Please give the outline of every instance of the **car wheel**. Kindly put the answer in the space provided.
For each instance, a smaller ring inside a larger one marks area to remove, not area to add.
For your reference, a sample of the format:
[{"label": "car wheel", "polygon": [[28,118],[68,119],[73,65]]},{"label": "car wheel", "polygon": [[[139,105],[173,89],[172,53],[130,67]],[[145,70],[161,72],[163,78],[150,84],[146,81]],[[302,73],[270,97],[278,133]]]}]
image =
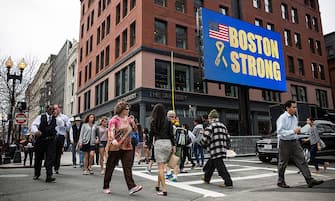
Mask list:
[{"label": "car wheel", "polygon": [[305,159],[305,160],[308,164],[310,161],[310,149],[309,151],[308,147],[303,147],[303,151]]},{"label": "car wheel", "polygon": [[272,157],[266,156],[258,156],[259,160],[263,162],[270,162],[272,159]]}]

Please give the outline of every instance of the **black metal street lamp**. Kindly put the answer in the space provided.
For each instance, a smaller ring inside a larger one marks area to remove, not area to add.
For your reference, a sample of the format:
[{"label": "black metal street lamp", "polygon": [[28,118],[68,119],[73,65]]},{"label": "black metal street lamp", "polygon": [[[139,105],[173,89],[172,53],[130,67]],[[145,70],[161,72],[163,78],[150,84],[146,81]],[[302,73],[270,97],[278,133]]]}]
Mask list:
[{"label": "black metal street lamp", "polygon": [[11,75],[10,70],[13,66],[13,62],[11,59],[11,57],[9,57],[5,63],[5,64],[7,68],[7,82],[9,82],[12,78],[12,88],[10,100],[10,109],[8,117],[9,125],[8,130],[7,143],[9,143],[12,130],[13,126],[14,116],[15,98],[15,88],[16,80],[19,80],[21,84],[22,80],[23,71],[27,65],[24,60],[23,58],[18,65],[19,70],[20,68],[20,73],[18,76],[16,73],[12,74]]}]

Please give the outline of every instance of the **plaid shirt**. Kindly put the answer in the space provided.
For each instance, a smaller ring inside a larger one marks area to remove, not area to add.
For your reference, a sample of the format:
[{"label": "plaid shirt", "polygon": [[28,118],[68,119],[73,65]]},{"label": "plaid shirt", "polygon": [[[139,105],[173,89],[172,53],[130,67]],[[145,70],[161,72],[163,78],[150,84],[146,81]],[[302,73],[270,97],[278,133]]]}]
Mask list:
[{"label": "plaid shirt", "polygon": [[230,137],[228,133],[228,131],[226,127],[223,123],[219,122],[219,119],[215,119],[205,130],[205,132],[201,141],[202,145],[204,145],[208,150],[210,154],[210,159],[225,158],[226,156],[226,150],[230,148]]}]

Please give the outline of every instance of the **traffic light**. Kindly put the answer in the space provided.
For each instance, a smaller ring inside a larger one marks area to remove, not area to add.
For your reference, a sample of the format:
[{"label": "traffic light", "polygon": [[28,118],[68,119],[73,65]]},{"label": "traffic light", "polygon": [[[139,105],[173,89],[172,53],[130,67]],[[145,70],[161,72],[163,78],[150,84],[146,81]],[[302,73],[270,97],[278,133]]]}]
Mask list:
[{"label": "traffic light", "polygon": [[17,105],[18,110],[21,112],[26,110],[27,108],[26,102],[18,102]]}]

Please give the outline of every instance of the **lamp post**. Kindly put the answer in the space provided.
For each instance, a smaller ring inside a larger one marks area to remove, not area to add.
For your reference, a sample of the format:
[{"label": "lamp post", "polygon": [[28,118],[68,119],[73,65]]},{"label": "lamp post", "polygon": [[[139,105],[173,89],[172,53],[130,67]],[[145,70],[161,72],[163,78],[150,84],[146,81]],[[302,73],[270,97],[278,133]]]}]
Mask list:
[{"label": "lamp post", "polygon": [[7,143],[9,143],[12,130],[13,126],[14,116],[15,96],[15,88],[16,80],[19,80],[21,84],[22,80],[23,71],[27,65],[24,60],[23,58],[18,65],[18,67],[20,70],[20,74],[18,75],[15,73],[11,74],[10,71],[10,70],[13,66],[13,62],[10,56],[5,63],[5,64],[7,68],[7,82],[9,82],[12,78],[12,88],[10,100],[10,109],[8,117],[9,125],[8,130]]}]

